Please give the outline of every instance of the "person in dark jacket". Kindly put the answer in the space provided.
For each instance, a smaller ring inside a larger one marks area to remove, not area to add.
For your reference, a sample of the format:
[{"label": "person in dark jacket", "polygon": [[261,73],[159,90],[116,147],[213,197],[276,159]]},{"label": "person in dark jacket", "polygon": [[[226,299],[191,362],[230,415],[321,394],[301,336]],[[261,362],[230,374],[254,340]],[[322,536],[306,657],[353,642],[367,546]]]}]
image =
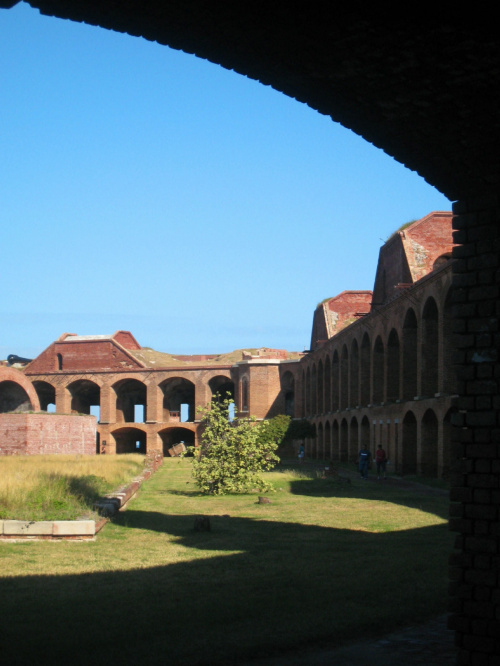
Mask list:
[{"label": "person in dark jacket", "polygon": [[371,453],[365,444],[359,453],[359,471],[361,476],[365,481],[368,477],[368,471],[371,461]]}]

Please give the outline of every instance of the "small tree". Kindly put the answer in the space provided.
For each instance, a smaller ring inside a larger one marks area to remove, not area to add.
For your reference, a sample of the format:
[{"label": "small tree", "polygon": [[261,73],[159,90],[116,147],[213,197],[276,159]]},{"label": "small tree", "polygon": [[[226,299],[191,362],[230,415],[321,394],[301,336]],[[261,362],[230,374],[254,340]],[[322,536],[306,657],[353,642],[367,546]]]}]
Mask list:
[{"label": "small tree", "polygon": [[275,453],[277,446],[274,440],[260,437],[266,427],[265,423],[255,425],[255,419],[239,418],[229,421],[229,408],[234,401],[230,397],[213,401],[209,408],[200,409],[204,426],[199,449],[195,453],[193,464],[193,475],[199,488],[203,493],[220,495],[235,492],[243,492],[257,488],[265,492],[271,490],[271,485],[260,477],[261,472],[272,469],[279,460]]}]

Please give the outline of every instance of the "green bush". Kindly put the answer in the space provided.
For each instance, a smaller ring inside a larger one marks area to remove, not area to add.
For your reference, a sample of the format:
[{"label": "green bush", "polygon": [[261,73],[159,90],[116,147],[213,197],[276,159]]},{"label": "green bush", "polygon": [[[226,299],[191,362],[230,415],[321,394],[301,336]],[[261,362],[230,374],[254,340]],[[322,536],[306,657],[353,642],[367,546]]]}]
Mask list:
[{"label": "green bush", "polygon": [[223,495],[229,493],[243,492],[255,489],[265,492],[272,489],[271,485],[260,476],[261,472],[271,469],[280,461],[276,454],[277,444],[273,437],[268,436],[269,427],[266,421],[257,426],[252,418],[236,418],[232,421],[229,420],[229,409],[233,401],[230,397],[213,401],[210,407],[201,411],[204,428],[199,449],[195,453],[193,464],[193,475],[200,490],[205,494]]}]

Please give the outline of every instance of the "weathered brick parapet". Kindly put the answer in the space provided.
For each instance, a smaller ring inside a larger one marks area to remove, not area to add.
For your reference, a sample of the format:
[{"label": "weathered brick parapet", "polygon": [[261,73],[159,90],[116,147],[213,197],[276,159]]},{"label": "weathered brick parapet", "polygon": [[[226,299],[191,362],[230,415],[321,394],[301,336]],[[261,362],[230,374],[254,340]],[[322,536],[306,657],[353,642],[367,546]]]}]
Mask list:
[{"label": "weathered brick parapet", "polygon": [[458,374],[458,412],[453,415],[454,441],[451,486],[450,528],[457,533],[455,544],[456,552],[450,556],[450,627],[456,630],[459,664],[496,664],[500,650],[500,529],[499,525],[500,489],[500,366],[498,359],[500,344],[499,318],[500,274],[500,200],[497,196],[457,202],[454,206],[454,241],[461,244],[454,249],[454,287],[453,324],[457,348],[455,358]]}]

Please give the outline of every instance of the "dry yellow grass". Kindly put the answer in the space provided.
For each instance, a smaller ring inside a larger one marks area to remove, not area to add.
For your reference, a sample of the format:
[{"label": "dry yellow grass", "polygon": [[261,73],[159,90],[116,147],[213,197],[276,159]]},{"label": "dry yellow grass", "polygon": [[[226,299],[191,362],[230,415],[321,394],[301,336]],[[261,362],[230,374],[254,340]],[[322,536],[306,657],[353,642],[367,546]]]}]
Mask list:
[{"label": "dry yellow grass", "polygon": [[71,517],[67,513],[77,513],[85,509],[99,493],[109,491],[142,471],[144,458],[136,454],[120,456],[94,456],[72,455],[32,456],[6,456],[0,458],[0,517],[38,520],[55,516],[53,511],[63,513],[65,518]]}]

